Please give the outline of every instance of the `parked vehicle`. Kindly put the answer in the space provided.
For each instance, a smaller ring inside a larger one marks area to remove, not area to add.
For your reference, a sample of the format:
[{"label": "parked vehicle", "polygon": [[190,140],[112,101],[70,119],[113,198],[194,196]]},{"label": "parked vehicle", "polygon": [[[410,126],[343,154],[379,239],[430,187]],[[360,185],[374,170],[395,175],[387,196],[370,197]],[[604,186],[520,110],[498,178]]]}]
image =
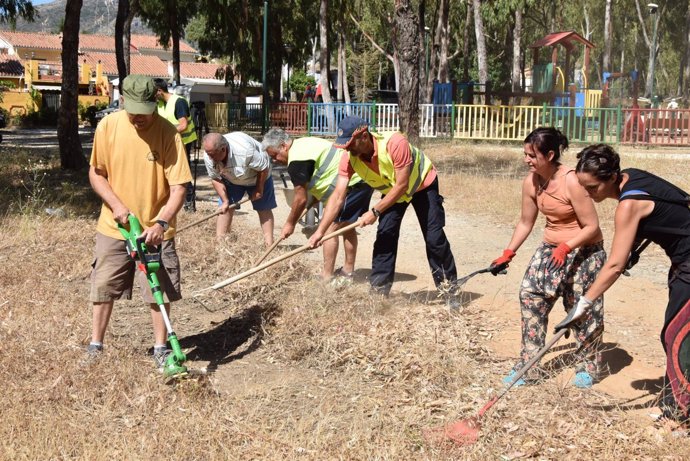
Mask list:
[{"label": "parked vehicle", "polygon": [[119,103],[119,99],[114,99],[111,103],[107,108],[100,111],[96,112],[95,116],[96,118],[96,123],[100,122],[105,116],[109,114],[117,111],[120,110]]}]

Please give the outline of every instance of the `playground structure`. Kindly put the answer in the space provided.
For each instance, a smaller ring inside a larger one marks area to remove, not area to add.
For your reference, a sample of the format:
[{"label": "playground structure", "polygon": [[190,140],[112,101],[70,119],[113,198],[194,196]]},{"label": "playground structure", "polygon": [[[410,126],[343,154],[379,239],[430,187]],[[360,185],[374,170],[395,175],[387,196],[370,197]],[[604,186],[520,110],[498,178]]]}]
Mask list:
[{"label": "playground structure", "polygon": [[[613,106],[611,95],[612,82],[626,80],[628,75],[609,73],[603,75],[603,89],[591,88],[589,76],[590,52],[594,45],[574,31],[551,33],[532,44],[532,68],[527,73],[528,91],[518,92],[492,91],[490,82],[483,86],[470,82],[434,83],[431,104],[419,104],[420,137],[502,141],[521,141],[537,126],[553,126],[561,130],[572,142],[656,145],[690,145],[690,110],[672,109],[641,109],[637,102],[637,71],[629,74],[633,89],[632,107],[624,107],[620,102]],[[251,103],[209,104],[207,110],[209,125],[223,129],[263,132],[270,127],[280,127],[294,135],[335,136],[339,120],[349,115],[361,116],[379,131],[399,130],[399,105],[374,101],[363,103],[268,103],[267,107]],[[549,61],[540,61],[542,48],[550,48]],[[482,96],[486,104],[474,104],[476,96]],[[566,53],[558,55],[561,47]],[[577,53],[579,44],[583,51]]]}]

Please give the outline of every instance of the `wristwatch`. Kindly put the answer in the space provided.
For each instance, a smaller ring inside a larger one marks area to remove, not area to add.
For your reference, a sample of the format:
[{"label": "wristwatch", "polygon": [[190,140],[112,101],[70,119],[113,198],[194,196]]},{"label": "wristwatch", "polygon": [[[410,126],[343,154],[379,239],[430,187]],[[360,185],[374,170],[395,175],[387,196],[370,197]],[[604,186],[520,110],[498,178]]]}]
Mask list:
[{"label": "wristwatch", "polygon": [[169,228],[169,224],[167,221],[163,220],[157,220],[156,223],[160,225],[163,228],[164,232],[168,230]]},{"label": "wristwatch", "polygon": [[375,217],[376,218],[378,219],[380,217],[381,213],[381,212],[374,207],[372,207],[371,211]]}]

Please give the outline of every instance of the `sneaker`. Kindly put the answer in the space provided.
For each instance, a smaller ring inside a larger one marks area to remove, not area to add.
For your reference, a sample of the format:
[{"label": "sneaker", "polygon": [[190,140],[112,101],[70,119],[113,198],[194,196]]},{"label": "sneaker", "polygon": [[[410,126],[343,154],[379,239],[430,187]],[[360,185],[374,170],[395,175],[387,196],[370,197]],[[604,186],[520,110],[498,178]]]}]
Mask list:
[{"label": "sneaker", "polygon": [[153,355],[153,359],[156,366],[160,372],[163,372],[168,357],[172,354],[172,350],[168,349],[164,349],[163,351],[157,352],[154,351]]},{"label": "sneaker", "polygon": [[103,345],[89,344],[86,350],[86,355],[81,362],[82,365],[88,365],[94,362],[102,355],[103,351]]},{"label": "sneaker", "polygon": [[[511,372],[505,377],[504,377],[502,381],[504,385],[508,386],[512,383],[517,373],[515,370],[511,370]],[[519,387],[527,384],[523,378],[518,379],[513,385],[513,387]]]},{"label": "sneaker", "polygon": [[572,382],[573,385],[578,388],[585,389],[592,388],[594,381],[591,375],[585,371],[581,371],[576,373],[575,377]]},{"label": "sneaker", "polygon": [[354,283],[354,273],[350,272],[348,273],[344,271],[342,267],[336,270],[331,281],[331,285],[335,287],[349,286]]}]

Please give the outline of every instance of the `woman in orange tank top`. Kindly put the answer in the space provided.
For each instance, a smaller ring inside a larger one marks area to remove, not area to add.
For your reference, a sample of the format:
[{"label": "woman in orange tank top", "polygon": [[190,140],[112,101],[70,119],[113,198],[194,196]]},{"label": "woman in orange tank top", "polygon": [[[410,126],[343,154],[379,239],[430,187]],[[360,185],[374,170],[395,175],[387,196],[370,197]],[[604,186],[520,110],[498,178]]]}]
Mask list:
[{"label": "woman in orange tank top", "polygon": [[[560,156],[568,146],[568,139],[558,129],[541,127],[534,130],[524,141],[524,161],[530,170],[523,182],[521,216],[508,245],[501,256],[491,263],[494,276],[506,268],[531,232],[540,211],[546,217],[546,224],[542,243],[537,247],[523,278],[519,294],[522,319],[522,347],[519,361],[504,380],[506,384],[512,382],[516,372],[544,346],[548,324],[548,315],[560,296],[566,312],[573,308],[595,279],[606,259],[598,218],[593,202],[579,183],[573,169],[560,163]],[[603,330],[603,298],[599,298],[586,317],[574,328],[579,353],[577,358],[574,385],[581,388],[589,388],[599,377],[601,334]],[[545,370],[534,368],[515,384],[516,386],[545,378]]]}]

